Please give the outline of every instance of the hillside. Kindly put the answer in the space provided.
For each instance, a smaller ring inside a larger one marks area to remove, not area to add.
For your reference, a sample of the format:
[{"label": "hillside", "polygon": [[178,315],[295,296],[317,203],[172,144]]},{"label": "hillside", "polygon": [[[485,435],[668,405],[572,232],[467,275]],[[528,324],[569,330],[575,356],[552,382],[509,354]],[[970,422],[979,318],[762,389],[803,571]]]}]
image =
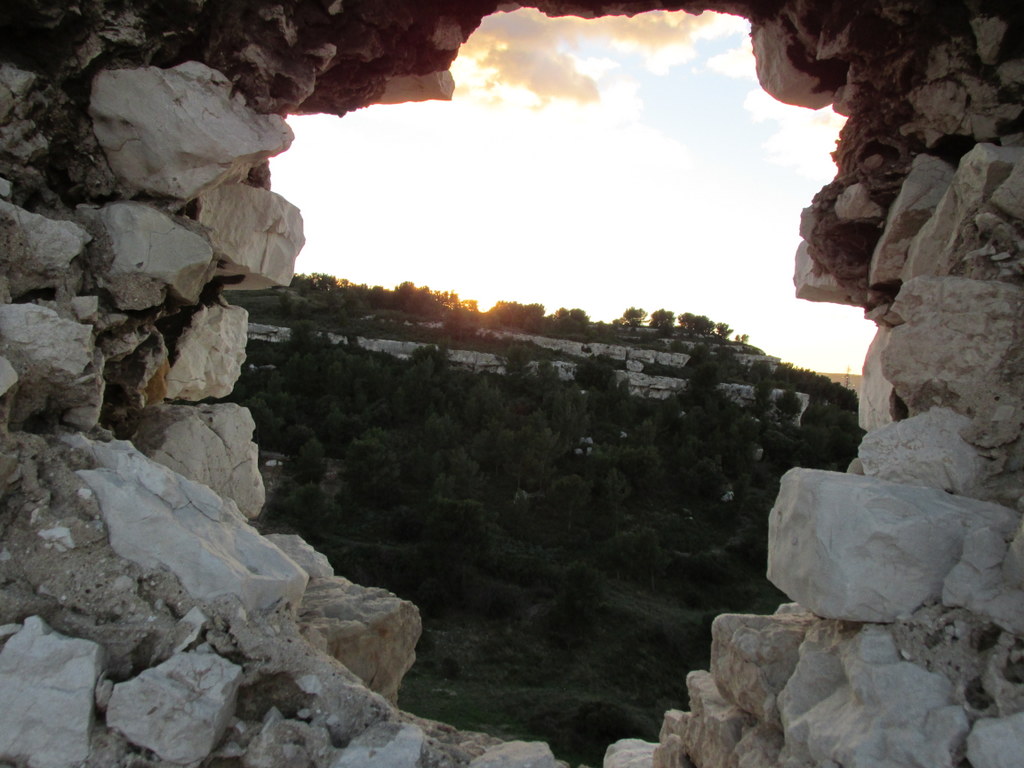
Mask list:
[{"label": "hillside", "polygon": [[[253,410],[260,447],[283,455],[284,467],[266,467],[271,497],[261,523],[267,530],[296,531],[329,556],[337,572],[361,584],[386,587],[420,606],[425,626],[416,664],[402,686],[401,705],[416,714],[505,736],[545,739],[564,758],[596,765],[606,744],[622,736],[655,737],[663,710],[686,705],[685,672],[707,665],[710,619],[722,611],[771,611],[783,598],[764,578],[766,518],[782,472],[794,465],[844,469],[855,453],[859,437],[854,393],[817,375],[790,367],[721,332],[590,323],[577,309],[550,315],[510,303],[493,316],[451,296],[413,287],[389,290],[346,285],[320,277],[297,279],[297,289],[233,294],[232,300],[249,308],[251,323],[291,328],[249,343],[249,360],[232,398]],[[645,397],[632,395],[629,373],[682,381],[680,388]],[[457,350],[496,357],[503,369],[459,367]]]}]

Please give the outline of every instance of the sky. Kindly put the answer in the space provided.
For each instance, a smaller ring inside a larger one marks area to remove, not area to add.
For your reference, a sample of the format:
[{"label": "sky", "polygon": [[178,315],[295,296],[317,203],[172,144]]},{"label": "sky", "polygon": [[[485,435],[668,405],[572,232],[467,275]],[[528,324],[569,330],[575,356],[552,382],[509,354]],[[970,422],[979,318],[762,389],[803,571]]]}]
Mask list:
[{"label": "sky", "polygon": [[273,189],[302,210],[307,242],[295,265],[298,272],[325,272],[357,282],[388,287],[407,281],[477,300],[483,311],[499,300],[543,303],[549,314],[561,307],[581,307],[595,320],[611,321],[631,306],[703,314],[728,324],[767,352],[799,366],[825,372],[859,371],[875,328],[857,308],[797,301],[792,280],[800,211],[837,172],[830,157],[844,119],[828,109],[813,111],[776,102],[757,86],[747,23],[737,17],[659,12],[594,20],[553,18],[525,9],[488,17],[461,50],[452,70],[457,85],[453,100],[369,107],[343,116],[289,117],[296,138],[290,150],[271,161]]}]

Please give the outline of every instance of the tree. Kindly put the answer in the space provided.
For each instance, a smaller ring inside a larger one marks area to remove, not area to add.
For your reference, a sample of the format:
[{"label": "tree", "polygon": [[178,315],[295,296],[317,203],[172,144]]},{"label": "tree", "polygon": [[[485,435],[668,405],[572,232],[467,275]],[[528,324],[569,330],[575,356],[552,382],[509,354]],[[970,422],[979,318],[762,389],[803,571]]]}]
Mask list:
[{"label": "tree", "polygon": [[309,438],[301,447],[296,457],[291,463],[290,467],[292,476],[300,484],[317,483],[322,479],[326,471],[325,450],[321,442],[315,436]]},{"label": "tree", "polygon": [[735,341],[742,344],[747,344],[749,341],[749,334],[737,334],[733,337]]},{"label": "tree", "polygon": [[714,330],[715,326],[714,322],[706,316],[702,315],[697,315],[688,312],[681,314],[678,318],[677,323],[682,330],[689,334],[703,336],[711,335]]},{"label": "tree", "polygon": [[662,332],[663,335],[670,335],[675,321],[675,314],[671,311],[662,308],[655,311],[650,315],[649,326]]},{"label": "tree", "polygon": [[498,301],[486,314],[489,326],[503,326],[515,328],[528,332],[536,332],[540,330],[545,316],[545,309],[544,305],[537,303],[525,305],[518,302]]},{"label": "tree", "polygon": [[564,307],[560,307],[551,317],[553,330],[559,334],[572,335],[580,335],[585,334],[590,324],[590,319],[586,312],[579,308],[568,309]]},{"label": "tree", "polygon": [[624,312],[620,319],[621,323],[633,328],[639,327],[643,324],[647,317],[647,313],[644,309],[635,307],[629,307]]},{"label": "tree", "polygon": [[722,322],[719,322],[714,325],[714,333],[721,338],[727,340],[732,332],[733,329],[726,323]]}]

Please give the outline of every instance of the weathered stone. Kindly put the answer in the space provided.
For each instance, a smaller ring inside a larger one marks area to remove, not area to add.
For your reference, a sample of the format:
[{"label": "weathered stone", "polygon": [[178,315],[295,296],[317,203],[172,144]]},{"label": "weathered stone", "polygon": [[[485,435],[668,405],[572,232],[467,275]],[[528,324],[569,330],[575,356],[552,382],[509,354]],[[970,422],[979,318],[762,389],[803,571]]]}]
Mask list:
[{"label": "weathered stone", "polygon": [[12,187],[11,183],[6,179],[0,176],[0,198],[9,199],[12,193]]},{"label": "weathered stone", "polygon": [[755,726],[746,730],[736,747],[737,768],[778,768],[780,753],[784,744],[783,733],[775,727],[760,723]]},{"label": "weathered stone", "polygon": [[913,239],[932,215],[949,186],[956,169],[940,158],[927,154],[921,154],[913,159],[910,172],[901,186],[899,194],[890,207],[884,231],[876,246],[871,259],[868,280],[870,286],[891,285],[902,279],[908,250]]},{"label": "weathered stone", "polygon": [[924,138],[927,148],[935,147],[943,137],[954,135],[971,135],[971,126],[967,108],[969,96],[968,90],[960,83],[952,79],[941,79],[927,83],[912,90],[907,97],[915,112],[914,129]]},{"label": "weathered stone", "polygon": [[5,357],[0,357],[0,397],[8,393],[18,380],[18,375],[16,371],[9,361]]},{"label": "weathered stone", "polygon": [[419,613],[414,605],[382,589],[362,587],[340,577],[311,579],[302,598],[299,620],[304,633],[314,646],[319,647],[340,661],[372,689],[395,703],[402,678],[415,661],[415,646],[423,629]]},{"label": "weathered stone", "polygon": [[219,258],[216,274],[226,278],[232,290],[259,289],[290,284],[294,271],[295,260],[305,242],[302,219],[298,208],[273,192],[243,184],[225,184],[202,194],[199,221],[210,230],[211,239]]},{"label": "weathered stone", "polygon": [[233,716],[238,688],[242,678],[242,668],[213,653],[190,653],[178,653],[161,664],[146,670],[131,680],[115,685],[108,706],[106,717],[108,726],[118,731],[134,744],[151,750],[163,759],[176,764],[189,764],[204,758],[213,750]]},{"label": "weathered stone", "polygon": [[630,394],[651,399],[662,400],[667,399],[680,392],[685,391],[688,385],[688,380],[679,378],[663,376],[654,376],[638,372],[617,370],[613,373],[616,385],[625,383]]},{"label": "weathered stone", "polygon": [[20,384],[13,398],[11,420],[16,426],[33,415],[49,412],[60,413],[64,419],[84,429],[90,428],[98,420],[103,388],[102,378],[97,374],[98,364],[91,327],[61,318],[53,309],[33,304],[10,304],[0,306],[0,351],[14,367]]},{"label": "weathered stone", "polygon": [[95,685],[103,669],[103,648],[89,640],[68,638],[51,630],[41,618],[33,616],[26,619],[22,628],[6,641],[0,654],[0,698],[4,703],[0,708],[0,760],[22,761],[31,768],[76,768],[84,763],[90,752],[90,736],[94,712],[93,702]]},{"label": "weathered stone", "polygon": [[425,745],[425,735],[421,729],[411,724],[381,723],[368,729],[355,738],[333,764],[331,768],[361,768],[373,764],[377,764],[395,768],[420,768],[420,761]]},{"label": "weathered stone", "polygon": [[129,190],[189,200],[223,182],[240,180],[255,166],[290,146],[292,133],[280,116],[256,114],[246,107],[241,95],[233,95],[230,81],[215,70],[196,62],[188,62],[166,70],[153,67],[102,71],[94,78],[89,109],[96,136],[114,173]]},{"label": "weathered stone", "polygon": [[922,604],[941,598],[944,580],[956,563],[968,532],[990,526],[1011,533],[1017,523],[1017,514],[999,505],[950,495],[936,489],[896,484],[870,477],[808,469],[792,469],[783,478],[779,495],[769,517],[769,549],[768,578],[791,598],[819,616],[855,621],[886,622],[911,613]]},{"label": "weathered stone", "polygon": [[967,758],[973,768],[1016,768],[1020,763],[1024,750],[1024,712],[1010,717],[1002,718],[982,718],[975,723],[967,739]]},{"label": "weathered stone", "polygon": [[999,60],[999,52],[1008,29],[1007,21],[995,16],[976,16],[971,19],[971,27],[977,42],[977,48],[979,57],[984,64],[991,65],[997,64]]},{"label": "weathered stone", "polygon": [[937,406],[947,406],[974,419],[973,433],[964,437],[974,444],[990,447],[1012,441],[1020,432],[1024,382],[1004,376],[1001,372],[1014,369],[1018,355],[1018,337],[1024,316],[1024,291],[1012,284],[953,277],[920,277],[905,284],[892,307],[906,322],[893,329],[889,343],[882,356],[882,372],[913,415]]},{"label": "weathered stone", "polygon": [[265,492],[258,465],[258,448],[252,440],[255,424],[247,409],[231,402],[211,405],[188,406],[178,405],[161,405],[148,408],[142,414],[132,442],[147,456],[192,480],[208,486],[221,496],[233,500],[246,517],[255,518],[263,508]]},{"label": "weathered stone", "polygon": [[509,741],[489,749],[483,754],[473,759],[469,764],[469,768],[557,768],[557,764],[548,744],[541,742]]},{"label": "weathered stone", "polygon": [[971,423],[970,419],[947,408],[933,408],[919,415],[890,424],[873,431],[864,437],[858,450],[863,474],[898,483],[927,486],[956,494],[967,494],[977,485],[984,470],[983,461],[975,449],[962,439],[961,434]]},{"label": "weathered stone", "polygon": [[881,218],[883,214],[883,208],[871,200],[869,189],[863,183],[857,183],[846,188],[837,199],[835,205],[835,212],[838,218],[852,221],[871,220]]},{"label": "weathered stone", "polygon": [[317,551],[299,536],[286,534],[268,534],[264,537],[274,544],[305,571],[311,579],[322,578],[329,578],[335,575],[333,568],[325,555]]},{"label": "weathered stone", "polygon": [[250,527],[232,502],[223,500],[207,487],[191,481],[144,456],[127,442],[97,443],[79,437],[72,443],[90,453],[100,468],[77,473],[95,494],[115,553],[146,568],[164,568],[175,574],[189,593],[197,599],[209,601],[224,595],[234,595],[246,609],[266,608],[280,601],[298,607],[308,576],[284,554]]},{"label": "weathered stone", "polygon": [[318,768],[331,766],[339,751],[331,746],[329,734],[325,728],[313,726],[301,721],[284,719],[278,712],[275,717],[266,718],[258,735],[248,746],[242,759],[243,768],[282,768],[314,766]]},{"label": "weathered stone", "polygon": [[807,614],[768,616],[722,614],[716,617],[712,625],[711,672],[720,693],[725,699],[764,722],[781,727],[775,699],[791,675],[798,660],[798,648],[815,619]]},{"label": "weathered stone", "polygon": [[838,282],[835,277],[820,268],[811,258],[807,241],[802,241],[798,247],[795,257],[795,269],[793,281],[796,289],[795,294],[797,298],[809,301],[840,304],[861,305],[863,297],[852,293]]},{"label": "weathered stone", "polygon": [[167,399],[201,400],[208,397],[223,397],[230,393],[241,372],[241,366],[245,358],[246,333],[248,312],[237,306],[216,304],[200,308],[176,343],[175,358],[166,377]]},{"label": "weathered stone", "polygon": [[0,268],[7,275],[9,288],[13,296],[18,297],[32,291],[50,289],[66,295],[74,290],[74,276],[70,269],[73,261],[81,255],[91,238],[85,230],[73,222],[53,220],[30,212],[4,201],[0,200]]},{"label": "weathered stone", "polygon": [[[942,595],[943,604],[953,607],[965,607],[1009,631],[1024,636],[1024,590],[1019,578],[1019,560],[1012,556],[1008,557],[1009,549],[1007,541],[1012,535],[1001,525],[989,525],[972,531],[966,536],[960,558],[945,580]],[[1018,530],[1017,539],[1022,538]]]},{"label": "weathered stone", "polygon": [[830,105],[835,90],[824,85],[819,78],[798,67],[791,56],[793,50],[799,51],[804,47],[784,19],[772,19],[754,26],[751,36],[756,64],[757,77],[764,90],[783,103],[815,109]]},{"label": "weathered stone", "polygon": [[957,249],[958,238],[964,227],[970,226],[979,208],[1007,178],[1014,166],[1024,160],[1024,148],[1002,147],[991,144],[979,144],[963,156],[948,188],[942,197],[933,214],[914,237],[908,249],[902,279],[905,283],[915,277],[925,275],[940,276],[949,274],[962,254]]},{"label": "weathered stone", "polygon": [[862,378],[859,392],[858,415],[859,426],[869,432],[892,422],[892,404],[894,393],[892,385],[883,372],[883,354],[889,343],[891,336],[891,329],[880,325],[866,355],[862,371]]},{"label": "weathered stone", "polygon": [[451,101],[455,88],[455,81],[450,71],[445,70],[424,75],[407,75],[390,78],[386,83],[384,92],[375,102],[379,104],[395,104],[411,102],[421,102],[431,100]]},{"label": "weathered stone", "polygon": [[47,142],[34,119],[37,95],[32,92],[37,88],[39,78],[36,74],[19,68],[8,62],[2,62],[0,66],[0,153],[8,155],[20,164],[27,164],[38,159],[46,150]]},{"label": "weathered stone", "polygon": [[603,768],[652,768],[654,751],[658,747],[657,743],[647,742],[640,739],[622,739],[608,746],[603,759]]},{"label": "weathered stone", "polygon": [[824,623],[811,631],[800,649],[800,659],[794,673],[778,700],[786,738],[780,759],[782,765],[842,765],[846,768],[860,768],[929,766],[935,768],[953,768],[969,728],[964,710],[954,704],[953,685],[944,677],[902,660],[891,636],[881,627],[866,626],[851,636],[838,626]]},{"label": "weathered stone", "polygon": [[992,204],[1003,213],[1017,220],[1024,219],[1024,163],[1019,158],[1015,163],[1010,173],[1006,179],[993,193],[991,199]]},{"label": "weathered stone", "polygon": [[692,671],[685,677],[692,715],[684,721],[685,728],[683,739],[686,753],[697,766],[719,766],[723,768],[738,768],[736,749],[745,729],[752,727],[754,723],[753,717],[727,702],[721,695],[711,675],[704,671]]},{"label": "weathered stone", "polygon": [[104,286],[109,290],[116,306],[124,310],[140,310],[161,304],[168,296],[186,304],[196,303],[214,268],[212,247],[204,238],[175,222],[172,218],[148,205],[132,202],[121,202],[104,206],[98,215],[110,240],[113,259],[103,279]]}]

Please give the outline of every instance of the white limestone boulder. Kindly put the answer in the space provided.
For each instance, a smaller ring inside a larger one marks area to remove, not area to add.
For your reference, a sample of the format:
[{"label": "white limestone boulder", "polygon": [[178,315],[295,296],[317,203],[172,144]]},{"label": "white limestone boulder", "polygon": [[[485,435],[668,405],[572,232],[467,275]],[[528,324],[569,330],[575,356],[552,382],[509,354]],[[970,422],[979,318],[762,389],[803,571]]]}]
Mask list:
[{"label": "white limestone boulder", "polygon": [[146,670],[131,680],[115,685],[107,709],[106,718],[108,726],[124,735],[133,744],[153,751],[162,759],[175,764],[188,765],[207,757],[220,740],[234,713],[238,689],[242,678],[242,668],[213,653],[177,653],[162,664]]},{"label": "white limestone boulder", "polygon": [[269,540],[304,570],[311,579],[332,577],[336,574],[327,557],[315,549],[299,536],[287,534],[268,534],[264,537]]},{"label": "white limestone boulder", "polygon": [[229,394],[241,373],[241,366],[244,361],[247,336],[248,312],[242,308],[230,305],[215,304],[202,307],[194,314],[189,325],[177,341],[174,360],[166,377],[166,398],[196,401],[210,397],[219,398]]},{"label": "white limestone boulder", "polygon": [[870,198],[870,192],[864,183],[855,183],[846,188],[838,197],[835,204],[835,214],[840,220],[857,221],[871,220],[881,218],[884,212],[882,208]]},{"label": "white limestone boulder", "polygon": [[167,70],[153,67],[101,71],[93,81],[89,111],[97,138],[113,172],[129,191],[189,200],[225,181],[236,181],[244,178],[250,169],[289,147],[293,137],[285,121],[276,115],[261,115],[247,108],[241,95],[233,94],[231,82],[219,72],[197,62],[187,62]]},{"label": "white limestone boulder", "polygon": [[98,372],[101,367],[101,359],[95,347],[91,326],[62,318],[53,309],[33,304],[8,304],[0,306],[0,354],[7,358],[17,374],[19,385],[13,399],[11,420],[15,425],[36,414],[58,413],[65,422],[82,429],[92,428],[98,421],[104,383]]},{"label": "white limestone boulder", "polygon": [[232,499],[247,518],[254,518],[259,514],[265,501],[265,491],[258,465],[258,448],[252,440],[255,424],[248,409],[232,403],[193,406],[177,405],[159,405],[144,409],[132,442],[147,456],[191,480],[208,486],[223,498]]},{"label": "white limestone boulder", "polygon": [[151,206],[134,202],[118,202],[102,207],[98,216],[110,241],[113,258],[101,280],[110,293],[116,306],[123,310],[140,310],[159,305],[168,297],[187,304],[196,304],[204,286],[212,276],[214,267],[213,250],[206,240]]},{"label": "white limestone boulder", "polygon": [[375,103],[382,104],[394,104],[435,100],[451,101],[455,88],[454,77],[450,71],[445,70],[423,75],[406,75],[389,78],[386,82],[384,91],[377,99]]},{"label": "white limestone boulder", "polygon": [[421,759],[426,742],[425,734],[419,727],[406,723],[380,723],[367,729],[353,739],[330,768],[363,768],[370,765],[388,766],[388,768],[421,768]]},{"label": "white limestone boulder", "polygon": [[299,616],[300,628],[312,644],[336,658],[373,690],[395,703],[402,679],[415,660],[415,646],[423,629],[417,606],[382,589],[362,587],[341,577],[311,578],[303,596]]},{"label": "white limestone boulder", "polygon": [[603,768],[651,768],[653,764],[653,756],[658,744],[637,739],[622,739],[608,746],[603,759]]},{"label": "white limestone boulder", "polygon": [[978,210],[1007,178],[1016,164],[1024,160],[1024,147],[1004,147],[985,143],[977,145],[963,156],[949,186],[939,202],[933,214],[914,237],[910,244],[901,277],[905,283],[918,275],[948,275],[961,254],[957,250],[957,239],[962,229],[970,224]]},{"label": "white limestone boulder", "polygon": [[973,447],[960,436],[970,425],[970,419],[947,408],[933,408],[923,413],[885,426],[866,434],[859,447],[858,454],[864,474],[893,482],[935,488],[955,494],[968,494],[980,481],[984,468],[984,461]]},{"label": "white limestone boulder", "polygon": [[19,68],[7,61],[0,65],[0,150],[14,158],[20,164],[28,165],[45,153],[48,147],[48,141],[36,122],[40,99],[38,95],[39,78],[36,74]]},{"label": "white limestone boulder", "polygon": [[799,663],[778,700],[786,738],[779,763],[783,765],[841,765],[845,768],[918,768],[952,768],[959,764],[959,753],[969,728],[964,710],[955,703],[953,685],[944,677],[902,659],[892,638],[882,627],[867,626],[852,634],[838,626],[824,623],[811,631],[800,649]]},{"label": "white limestone boulder", "polygon": [[834,91],[823,86],[819,78],[798,67],[790,55],[791,50],[807,50],[791,26],[783,18],[773,18],[753,26],[751,36],[758,80],[766,92],[782,103],[816,109],[824,107],[832,103]]},{"label": "white limestone boulder", "polygon": [[903,269],[911,242],[923,226],[931,217],[950,184],[955,171],[954,167],[938,157],[922,153],[914,158],[909,174],[903,183],[897,197],[889,208],[884,231],[875,248],[870,263],[868,280],[870,286],[889,285],[902,279]]},{"label": "white limestone boulder", "polygon": [[822,270],[811,258],[807,242],[802,240],[795,254],[794,286],[796,298],[808,301],[860,306],[862,297],[853,295],[846,289],[830,274]]},{"label": "white limestone boulder", "polygon": [[175,574],[190,595],[207,602],[226,595],[234,595],[247,610],[267,609],[280,601],[297,608],[308,580],[307,574],[277,548],[249,526],[233,502],[223,500],[207,487],[194,482],[151,460],[125,441],[95,442],[73,435],[68,442],[90,454],[99,468],[77,472],[95,495],[113,548],[117,554],[147,569],[163,568]]},{"label": "white limestone boulder", "polygon": [[104,650],[96,643],[82,639],[70,638],[53,631],[40,617],[33,616],[26,619],[19,631],[8,639],[0,652],[0,753],[0,760],[16,762],[34,768],[78,768],[90,755],[90,734],[94,717],[94,689],[103,669]]},{"label": "white limestone boulder", "polygon": [[966,537],[961,557],[944,581],[942,597],[943,604],[952,607],[964,607],[1015,634],[1024,635],[1024,584],[1021,580],[1021,561],[1019,544],[1024,538],[1019,529],[1014,542],[1007,544],[1012,534],[1003,527],[993,525],[974,530]]},{"label": "white limestone boulder", "polygon": [[469,764],[469,768],[557,768],[557,764],[548,744],[541,742],[509,741],[489,749],[485,752],[472,760]]},{"label": "white limestone boulder", "polygon": [[91,237],[84,229],[73,222],[56,220],[35,214],[0,199],[0,268],[6,276],[11,294],[16,297],[35,290],[53,289],[59,293],[71,292],[71,264],[82,254]]},{"label": "white limestone boulder", "polygon": [[866,476],[797,468],[784,474],[777,499],[769,517],[768,579],[800,605],[821,617],[868,622],[890,622],[942,597],[943,581],[957,563],[966,537],[972,530],[993,527],[1011,534],[1017,524],[1017,514],[999,505],[950,495],[936,489],[898,484]]},{"label": "white limestone boulder", "polygon": [[223,184],[203,194],[200,200],[199,221],[209,229],[212,242],[219,259],[216,274],[226,278],[232,290],[247,290],[289,285],[293,277],[295,260],[305,242],[302,219],[299,209],[279,195],[264,189],[242,184]]},{"label": "white limestone boulder", "polygon": [[1011,442],[1020,434],[1024,402],[1024,382],[1002,374],[1020,364],[1017,339],[1024,314],[1024,290],[1010,283],[953,277],[918,277],[904,284],[891,309],[906,321],[892,330],[888,345],[882,355],[882,372],[913,415],[937,406],[949,406],[973,419],[972,432],[965,436],[971,444],[992,447]]},{"label": "white limestone boulder", "polygon": [[5,395],[14,387],[18,380],[18,376],[17,372],[8,360],[4,357],[0,357],[0,396]]},{"label": "white limestone boulder", "polygon": [[684,731],[682,735],[685,752],[697,766],[719,766],[723,768],[738,768],[738,757],[736,749],[745,731],[753,727],[756,721],[752,716],[725,700],[717,688],[714,678],[707,671],[691,671],[686,678],[686,682],[691,712],[683,721]]},{"label": "white limestone boulder", "polygon": [[868,350],[863,365],[858,407],[858,423],[861,428],[870,432],[892,422],[891,407],[893,392],[893,385],[886,377],[883,371],[883,354],[889,343],[892,331],[889,327],[879,326]]},{"label": "white limestone boulder", "polygon": [[1020,713],[1004,718],[981,718],[974,725],[968,737],[966,755],[973,768],[1017,768],[1024,759],[1024,713]]},{"label": "white limestone boulder", "polygon": [[711,672],[720,693],[725,699],[764,722],[780,727],[776,698],[792,674],[798,660],[798,650],[807,632],[817,619],[808,614],[765,616],[733,614],[722,614],[716,617],[712,625]]},{"label": "white limestone boulder", "polygon": [[1014,219],[1020,220],[1024,218],[1024,162],[1018,160],[1008,176],[993,193],[991,199],[992,204],[1003,213]]}]

